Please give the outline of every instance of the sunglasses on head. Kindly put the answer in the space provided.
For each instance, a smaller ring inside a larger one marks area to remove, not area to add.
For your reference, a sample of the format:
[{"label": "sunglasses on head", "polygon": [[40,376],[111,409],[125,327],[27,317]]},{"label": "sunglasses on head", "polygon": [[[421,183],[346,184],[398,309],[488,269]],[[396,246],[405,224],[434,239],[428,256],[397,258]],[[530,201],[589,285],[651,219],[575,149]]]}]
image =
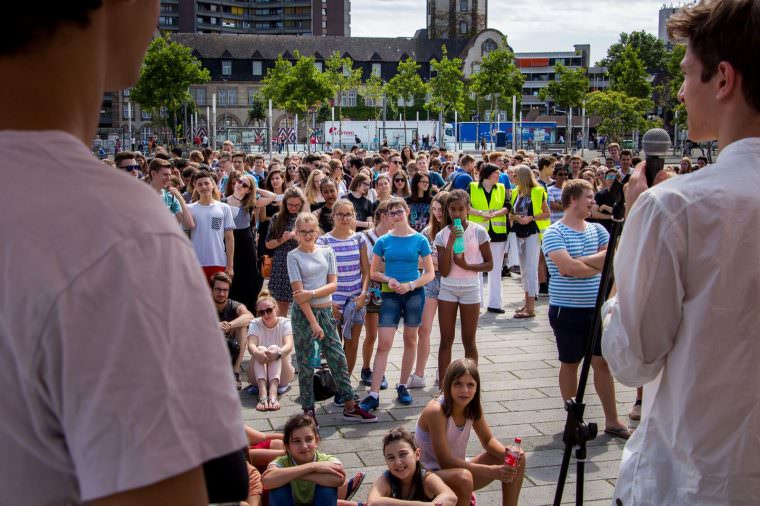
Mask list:
[{"label": "sunglasses on head", "polygon": [[269,307],[267,308],[258,310],[257,312],[258,316],[262,316],[266,315],[271,314],[273,313],[274,309],[273,307]]}]

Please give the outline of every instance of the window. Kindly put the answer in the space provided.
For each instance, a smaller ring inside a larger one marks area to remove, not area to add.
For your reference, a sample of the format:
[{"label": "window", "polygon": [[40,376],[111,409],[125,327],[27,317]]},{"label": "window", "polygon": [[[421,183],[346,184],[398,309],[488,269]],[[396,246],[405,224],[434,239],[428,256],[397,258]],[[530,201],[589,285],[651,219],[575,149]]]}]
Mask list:
[{"label": "window", "polygon": [[315,61],[314,65],[316,69],[318,72],[322,72],[323,70],[323,62],[319,61]]},{"label": "window", "polygon": [[460,9],[460,12],[467,12],[469,9],[469,4],[468,0],[460,0],[459,5]]},{"label": "window", "polygon": [[248,97],[248,104],[251,105],[255,103],[256,91],[256,89],[252,87],[248,87],[247,91]]},{"label": "window", "polygon": [[222,60],[222,75],[229,76],[232,74],[232,64],[231,60]]},{"label": "window", "polygon": [[357,104],[357,92],[355,89],[353,90],[346,91],[341,94],[341,98],[340,102],[342,107],[355,107]]},{"label": "window", "polygon": [[130,95],[130,88],[126,88],[128,89],[124,89],[122,92],[123,97],[129,97]]},{"label": "window", "polygon": [[237,88],[220,88],[217,90],[218,98],[218,105],[237,105]]},{"label": "window", "polygon": [[143,126],[140,131],[140,138],[142,143],[144,144],[148,142],[153,136],[152,130],[151,126]]},{"label": "window", "polygon": [[206,88],[191,88],[190,91],[192,97],[195,103],[200,106],[206,105]]},{"label": "window", "polygon": [[227,90],[224,88],[218,88],[217,91],[217,104],[220,105],[227,105]]},{"label": "window", "polygon": [[467,22],[463,21],[461,21],[459,25],[459,30],[460,34],[464,34],[468,33],[468,26]]},{"label": "window", "polygon": [[127,105],[126,103],[122,108],[122,119],[125,120],[130,120],[131,118],[130,109]]},{"label": "window", "polygon": [[252,61],[252,75],[257,76],[261,76],[263,73],[263,68],[262,61]]},{"label": "window", "polygon": [[141,110],[141,114],[140,116],[141,120],[150,120],[152,119],[152,115],[149,111]]},{"label": "window", "polygon": [[482,56],[485,56],[491,52],[497,49],[498,47],[497,43],[492,39],[488,39],[482,43],[481,50]]},{"label": "window", "polygon": [[371,72],[372,75],[380,77],[381,75],[381,70],[382,68],[381,63],[372,63],[372,67]]}]

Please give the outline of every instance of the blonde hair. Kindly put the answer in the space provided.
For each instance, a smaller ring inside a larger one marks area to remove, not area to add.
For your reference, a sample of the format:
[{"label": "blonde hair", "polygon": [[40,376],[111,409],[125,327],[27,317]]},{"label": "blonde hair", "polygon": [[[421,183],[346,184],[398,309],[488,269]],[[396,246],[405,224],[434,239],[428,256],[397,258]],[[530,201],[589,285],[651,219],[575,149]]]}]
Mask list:
[{"label": "blonde hair", "polygon": [[258,308],[258,305],[263,302],[269,302],[273,304],[275,313],[276,315],[277,309],[277,302],[266,288],[262,289],[258,296],[255,304],[255,308]]},{"label": "blonde hair", "polygon": [[514,168],[516,181],[520,192],[523,193],[530,193],[531,189],[540,185],[539,184],[531,168],[526,165],[518,165]]},{"label": "blonde hair", "polygon": [[319,175],[323,175],[323,172],[319,169],[314,169],[309,175],[307,180],[305,183],[305,189],[304,191],[306,199],[309,204],[313,204],[316,203],[317,196],[320,194],[320,188],[315,188],[314,179]]},{"label": "blonde hair", "polygon": [[243,200],[240,206],[245,209],[252,209],[256,206],[256,202],[257,184],[255,178],[248,174],[242,174],[238,179],[238,181],[247,181],[250,186],[250,191]]},{"label": "blonde hair", "polygon": [[296,218],[294,228],[297,230],[301,224],[313,223],[318,225],[318,221],[316,216],[310,212],[300,212]]}]

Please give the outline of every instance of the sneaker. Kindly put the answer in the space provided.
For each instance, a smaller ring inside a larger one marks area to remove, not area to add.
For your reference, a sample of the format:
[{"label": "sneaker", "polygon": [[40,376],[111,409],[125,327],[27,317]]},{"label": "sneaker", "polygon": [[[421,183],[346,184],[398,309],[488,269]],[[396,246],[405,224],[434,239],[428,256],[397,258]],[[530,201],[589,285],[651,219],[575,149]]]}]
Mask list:
[{"label": "sneaker", "polygon": [[343,411],[343,420],[356,421],[360,423],[373,423],[378,421],[378,417],[369,411],[362,408],[360,404],[356,404],[351,411]]},{"label": "sneaker", "polygon": [[253,396],[258,396],[258,386],[254,384],[250,384],[245,390],[246,393]]},{"label": "sneaker", "polygon": [[291,384],[289,383],[287,384],[278,386],[277,393],[278,391],[278,395],[282,395],[286,393],[291,390]]},{"label": "sneaker", "polygon": [[370,395],[369,394],[366,398],[359,403],[359,407],[364,411],[369,412],[377,410],[379,406],[379,400]]},{"label": "sneaker", "polygon": [[319,423],[315,414],[315,411],[313,407],[312,408],[306,409],[303,412],[304,415],[309,416],[314,420],[317,430],[319,430]]},{"label": "sneaker", "polygon": [[504,309],[500,308],[496,308],[488,307],[487,310],[487,312],[498,314],[504,314],[506,311]]},{"label": "sneaker", "polygon": [[338,407],[341,407],[345,406],[345,402],[341,396],[339,395],[341,394],[336,394],[334,397],[333,404]]},{"label": "sneaker", "polygon": [[628,415],[631,420],[636,421],[640,420],[641,416],[641,400],[636,400]]},{"label": "sneaker", "polygon": [[409,405],[413,403],[413,398],[408,391],[406,386],[400,385],[397,388],[397,398],[400,403],[404,405]]},{"label": "sneaker", "polygon": [[361,383],[366,386],[371,386],[372,378],[372,370],[369,368],[362,368],[361,371]]},{"label": "sneaker", "polygon": [[411,389],[420,388],[425,388],[426,386],[425,378],[412,373],[409,377],[407,383],[407,388]]},{"label": "sneaker", "polygon": [[509,268],[507,266],[503,266],[505,267],[502,267],[501,277],[511,277],[511,273]]},{"label": "sneaker", "polygon": [[384,390],[388,389],[389,385],[385,375],[384,375],[381,381],[380,389],[383,390]]}]

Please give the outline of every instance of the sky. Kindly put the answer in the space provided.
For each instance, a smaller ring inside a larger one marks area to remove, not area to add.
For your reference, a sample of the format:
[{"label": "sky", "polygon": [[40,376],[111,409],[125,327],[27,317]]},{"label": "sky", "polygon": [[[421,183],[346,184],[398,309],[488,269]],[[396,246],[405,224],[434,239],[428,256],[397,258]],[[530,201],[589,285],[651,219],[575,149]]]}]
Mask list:
[{"label": "sky", "polygon": [[[595,63],[605,56],[609,46],[618,40],[620,33],[644,30],[657,36],[658,24],[658,10],[665,4],[684,2],[656,0],[488,0],[488,27],[496,29],[507,35],[508,42],[515,52],[554,51],[573,51],[573,44],[591,44],[591,64]],[[426,23],[426,0],[351,0],[351,35],[359,37],[412,37],[417,29],[424,28]]]}]

